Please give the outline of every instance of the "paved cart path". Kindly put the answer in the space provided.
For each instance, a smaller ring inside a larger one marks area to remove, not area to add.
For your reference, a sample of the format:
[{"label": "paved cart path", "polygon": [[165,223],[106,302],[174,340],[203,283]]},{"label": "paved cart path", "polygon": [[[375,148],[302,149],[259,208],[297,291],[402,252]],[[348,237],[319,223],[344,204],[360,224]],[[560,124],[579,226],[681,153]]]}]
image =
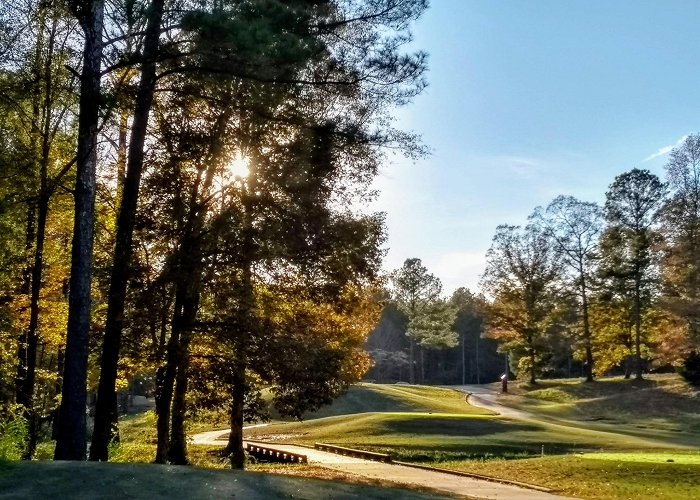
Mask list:
[{"label": "paved cart path", "polygon": [[[310,464],[340,471],[368,478],[394,482],[400,484],[431,488],[437,491],[468,498],[512,500],[563,500],[565,497],[521,487],[489,481],[395,464],[389,464],[325,452],[300,446],[276,443],[265,443],[268,447],[291,453],[306,455]],[[228,430],[217,430],[193,435],[193,444],[224,445],[228,437]]]}]

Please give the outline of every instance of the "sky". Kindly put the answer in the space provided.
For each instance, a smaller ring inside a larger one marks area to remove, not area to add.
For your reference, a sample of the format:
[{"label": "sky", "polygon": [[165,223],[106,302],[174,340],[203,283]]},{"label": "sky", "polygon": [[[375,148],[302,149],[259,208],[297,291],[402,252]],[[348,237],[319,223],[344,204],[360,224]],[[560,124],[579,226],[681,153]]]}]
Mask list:
[{"label": "sky", "polygon": [[381,192],[373,208],[386,212],[388,233],[387,253],[384,266],[387,271],[400,267],[406,258],[416,257],[442,281],[446,295],[462,285],[475,291],[484,268],[486,252],[498,224],[523,224],[536,206],[546,206],[557,194],[571,195],[586,201],[604,202],[605,192],[615,176],[636,167],[645,168],[664,178],[668,152],[687,134],[700,132],[700,2],[673,0],[432,0],[430,8],[415,26],[413,48],[429,52],[429,88],[411,104],[395,113],[398,127],[419,133],[433,152],[428,158],[412,161],[395,158],[385,164],[374,186]]}]

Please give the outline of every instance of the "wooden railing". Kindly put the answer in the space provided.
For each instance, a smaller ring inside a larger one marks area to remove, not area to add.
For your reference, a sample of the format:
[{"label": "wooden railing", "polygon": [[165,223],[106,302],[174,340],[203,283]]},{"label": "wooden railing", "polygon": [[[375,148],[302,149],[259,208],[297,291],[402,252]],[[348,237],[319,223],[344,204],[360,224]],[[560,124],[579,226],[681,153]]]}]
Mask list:
[{"label": "wooden railing", "polygon": [[318,450],[356,458],[360,458],[368,460],[378,461],[388,463],[392,462],[391,455],[355,449],[323,443],[315,443],[314,447]]},{"label": "wooden railing", "polygon": [[275,449],[269,447],[251,443],[246,443],[245,449],[249,454],[258,459],[261,460],[284,463],[291,463],[308,464],[307,455],[298,454]]}]

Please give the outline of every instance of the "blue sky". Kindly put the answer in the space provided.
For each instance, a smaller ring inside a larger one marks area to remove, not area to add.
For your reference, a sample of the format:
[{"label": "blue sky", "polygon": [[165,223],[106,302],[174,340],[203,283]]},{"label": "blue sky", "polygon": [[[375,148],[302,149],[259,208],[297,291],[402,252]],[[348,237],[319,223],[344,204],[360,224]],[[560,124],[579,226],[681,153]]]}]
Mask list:
[{"label": "blue sky", "polygon": [[700,132],[700,1],[545,0],[433,0],[430,9],[415,27],[414,46],[430,53],[430,87],[408,107],[395,113],[400,127],[418,132],[433,150],[432,156],[414,163],[397,159],[385,166],[375,186],[382,192],[374,207],[387,213],[389,238],[386,270],[398,268],[407,257],[419,257],[443,282],[447,294],[462,285],[475,289],[484,266],[484,255],[498,223],[522,224],[535,206],[548,204],[557,194],[569,194],[588,201],[602,202],[606,189],[616,175],[635,167],[646,168],[663,177],[667,150],[687,134]]}]

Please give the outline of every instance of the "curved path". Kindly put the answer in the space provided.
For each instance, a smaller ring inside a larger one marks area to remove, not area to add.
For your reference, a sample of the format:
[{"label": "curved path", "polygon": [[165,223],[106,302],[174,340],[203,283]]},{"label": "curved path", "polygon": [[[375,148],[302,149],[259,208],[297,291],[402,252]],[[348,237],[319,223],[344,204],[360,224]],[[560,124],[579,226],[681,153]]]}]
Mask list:
[{"label": "curved path", "polygon": [[[398,484],[429,488],[436,491],[467,498],[505,500],[564,500],[564,497],[517,486],[417,468],[395,464],[389,464],[340,455],[300,446],[275,443],[265,443],[273,448],[292,453],[306,455],[310,464],[368,478],[394,482]],[[193,444],[224,445],[228,437],[228,430],[218,430],[193,435]]]},{"label": "curved path", "polygon": [[603,424],[573,420],[551,416],[545,416],[503,405],[499,401],[500,392],[483,385],[455,385],[446,387],[467,393],[467,402],[474,406],[490,410],[505,418],[530,421],[564,429],[576,429],[579,433],[583,432],[600,436],[623,437],[628,442],[640,448],[660,448],[697,449],[697,446],[693,446],[648,436],[620,432],[611,426]]},{"label": "curved path", "polygon": [[495,412],[503,417],[528,420],[529,419],[538,419],[535,415],[529,412],[512,408],[505,406],[498,402],[499,393],[486,386],[480,385],[464,385],[460,386],[444,386],[464,392],[468,394],[467,400],[469,404]]}]

